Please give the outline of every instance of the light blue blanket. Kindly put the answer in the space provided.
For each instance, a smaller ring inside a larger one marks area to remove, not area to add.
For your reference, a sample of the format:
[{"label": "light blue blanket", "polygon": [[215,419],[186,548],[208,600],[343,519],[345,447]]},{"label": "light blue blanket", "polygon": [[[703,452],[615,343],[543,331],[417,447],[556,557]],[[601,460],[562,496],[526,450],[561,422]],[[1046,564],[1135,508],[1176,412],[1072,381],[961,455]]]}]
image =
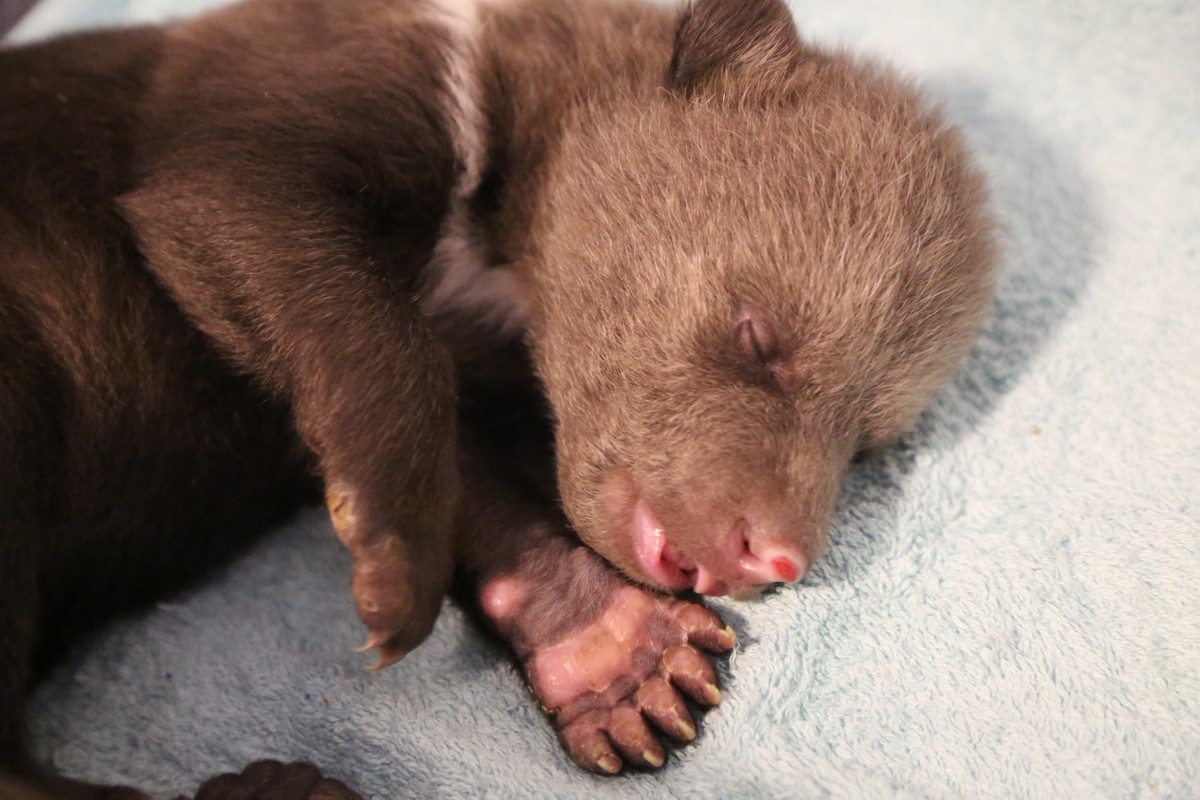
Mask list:
[{"label": "light blue blanket", "polygon": [[[348,597],[347,561],[320,513],[306,514],[206,588],[111,630],[38,692],[31,707],[38,751],[66,773],[146,786],[165,797],[194,787],[203,777],[261,757],[313,760],[378,800],[407,797],[702,798],[906,797],[1193,798],[1200,795],[1200,6],[1181,0],[1118,1],[796,0],[802,33],[884,56],[924,81],[964,129],[989,174],[1005,252],[997,313],[956,381],[899,447],[854,469],[842,498],[829,552],[803,584],[747,606],[722,605],[743,642],[724,673],[725,703],[705,719],[699,742],[676,755],[662,773],[598,780],[571,766],[508,662],[454,609],[447,610],[430,641],[396,668],[372,675],[352,649],[363,638]],[[69,27],[163,17],[209,5],[211,0],[45,0],[14,34],[26,38]]]}]

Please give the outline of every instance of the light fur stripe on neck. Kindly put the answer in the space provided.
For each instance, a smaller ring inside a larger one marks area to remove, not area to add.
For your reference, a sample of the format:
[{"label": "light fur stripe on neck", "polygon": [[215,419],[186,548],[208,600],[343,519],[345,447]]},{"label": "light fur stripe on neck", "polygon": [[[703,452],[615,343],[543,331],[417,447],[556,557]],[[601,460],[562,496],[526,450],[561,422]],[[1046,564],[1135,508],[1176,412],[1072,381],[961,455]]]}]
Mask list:
[{"label": "light fur stripe on neck", "polygon": [[511,270],[500,267],[490,267],[481,234],[471,220],[469,202],[479,187],[487,162],[487,121],[484,109],[483,87],[478,72],[481,27],[480,0],[433,0],[428,7],[432,16],[449,31],[451,43],[447,56],[444,98],[444,112],[449,120],[461,172],[450,200],[450,207],[431,261],[422,308],[432,316],[448,314],[468,316],[506,333],[515,333],[523,328],[528,312],[527,300]]}]

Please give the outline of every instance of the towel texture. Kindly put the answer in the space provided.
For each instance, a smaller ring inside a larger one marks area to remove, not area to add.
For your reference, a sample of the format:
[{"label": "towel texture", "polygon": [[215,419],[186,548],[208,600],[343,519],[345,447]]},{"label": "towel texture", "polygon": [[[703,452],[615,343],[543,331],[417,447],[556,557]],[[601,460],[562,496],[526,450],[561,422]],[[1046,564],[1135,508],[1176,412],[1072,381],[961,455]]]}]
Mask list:
[{"label": "towel texture", "polygon": [[[673,757],[662,774],[596,779],[571,766],[507,660],[450,607],[429,642],[394,669],[372,675],[352,649],[363,638],[347,593],[348,564],[321,513],[307,512],[205,588],[110,629],[36,692],[31,719],[39,753],[66,773],[147,787],[163,797],[191,789],[204,777],[262,757],[311,759],[373,798],[492,797],[796,798],[817,797],[1196,797],[1200,783],[1200,109],[1200,6],[1186,2],[883,0],[797,0],[793,5],[803,35],[887,58],[923,82],[964,130],[989,178],[1005,256],[996,313],[958,377],[900,446],[854,467],[840,503],[829,552],[804,583],[748,605],[720,604],[742,641],[723,673],[726,701],[704,720],[700,740]],[[44,0],[13,34],[23,40],[70,27],[156,19],[212,5],[211,0]]]}]

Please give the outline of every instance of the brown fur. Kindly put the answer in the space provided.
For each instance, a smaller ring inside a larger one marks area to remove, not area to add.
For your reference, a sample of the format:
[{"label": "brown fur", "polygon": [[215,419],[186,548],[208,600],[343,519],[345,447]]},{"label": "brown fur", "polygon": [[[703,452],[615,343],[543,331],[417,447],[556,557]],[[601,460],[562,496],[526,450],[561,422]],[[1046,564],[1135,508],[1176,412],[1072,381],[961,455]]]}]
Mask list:
[{"label": "brown fur", "polygon": [[[550,62],[527,37],[518,49],[499,23],[493,30],[497,75],[535,76],[549,87],[506,86],[499,130],[526,131],[517,149],[537,192],[514,178],[499,230],[524,238],[501,247],[534,296],[530,341],[557,420],[559,482],[568,515],[585,542],[636,578],[624,517],[632,483],[649,496],[665,525],[698,556],[741,516],[817,555],[847,462],[858,449],[881,446],[904,431],[959,362],[990,303],[992,258],[979,176],[970,167],[958,135],[907,86],[881,67],[801,46],[791,25],[780,25],[781,4],[703,2],[676,28],[669,20],[605,13],[603,22],[539,7],[527,26],[594,30],[623,23],[637,35],[581,36],[568,70],[507,69],[502,59]],[[779,343],[767,376],[737,348],[738,316],[748,309],[762,317]]]},{"label": "brown fur", "polygon": [[[0,527],[0,667],[0,764],[54,796],[98,796],[95,789],[49,777],[28,763],[18,721],[21,691],[62,646],[110,612],[156,597],[218,563],[323,485],[337,532],[354,554],[353,596],[384,663],[402,656],[429,632],[450,576],[457,513],[459,567],[469,595],[492,577],[516,574],[547,596],[498,627],[524,658],[588,625],[623,584],[567,528],[634,580],[651,583],[632,550],[629,515],[639,496],[687,553],[710,562],[737,595],[755,591],[721,553],[721,539],[742,524],[750,535],[817,556],[849,457],[902,433],[962,356],[989,301],[992,260],[980,184],[954,131],[887,70],[801,44],[779,0],[700,0],[684,13],[617,0],[575,4],[546,0],[485,4],[474,53],[486,146],[477,187],[461,140],[466,112],[452,66],[462,46],[423,0],[255,0],[176,26],[77,36],[0,53],[0,106],[14,110],[0,130],[0,443],[5,515]],[[522,293],[506,312],[526,329],[516,338],[468,307],[422,310],[435,254],[466,185],[471,244]],[[632,691],[656,669],[625,677]],[[554,430],[539,419],[543,391]]]}]

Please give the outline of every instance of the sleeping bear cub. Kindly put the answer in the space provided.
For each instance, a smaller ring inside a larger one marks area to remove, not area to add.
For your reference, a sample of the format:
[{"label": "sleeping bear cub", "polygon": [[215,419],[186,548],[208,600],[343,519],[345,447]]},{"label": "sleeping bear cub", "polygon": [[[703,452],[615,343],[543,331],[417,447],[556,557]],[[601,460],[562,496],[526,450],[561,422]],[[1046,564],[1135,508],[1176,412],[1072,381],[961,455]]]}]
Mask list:
[{"label": "sleeping bear cub", "polygon": [[[680,10],[620,0],[252,0],[180,24],[78,35],[0,52],[0,483],[0,794],[10,798],[143,797],[56,776],[31,761],[19,719],[23,694],[73,639],[110,615],[187,585],[313,498],[324,497],[337,533],[353,556],[352,593],[382,667],[402,657],[426,636],[452,587],[509,643],[574,760],[603,774],[664,764],[664,742],[694,739],[692,708],[720,701],[709,656],[733,648],[734,636],[696,595],[752,597],[768,584],[799,581],[819,554],[849,459],[903,433],[957,366],[991,301],[992,250],[981,185],[957,133],[886,69],[802,44],[783,0],[700,0]],[[198,797],[356,797],[309,766],[260,763],[202,786]]]}]

